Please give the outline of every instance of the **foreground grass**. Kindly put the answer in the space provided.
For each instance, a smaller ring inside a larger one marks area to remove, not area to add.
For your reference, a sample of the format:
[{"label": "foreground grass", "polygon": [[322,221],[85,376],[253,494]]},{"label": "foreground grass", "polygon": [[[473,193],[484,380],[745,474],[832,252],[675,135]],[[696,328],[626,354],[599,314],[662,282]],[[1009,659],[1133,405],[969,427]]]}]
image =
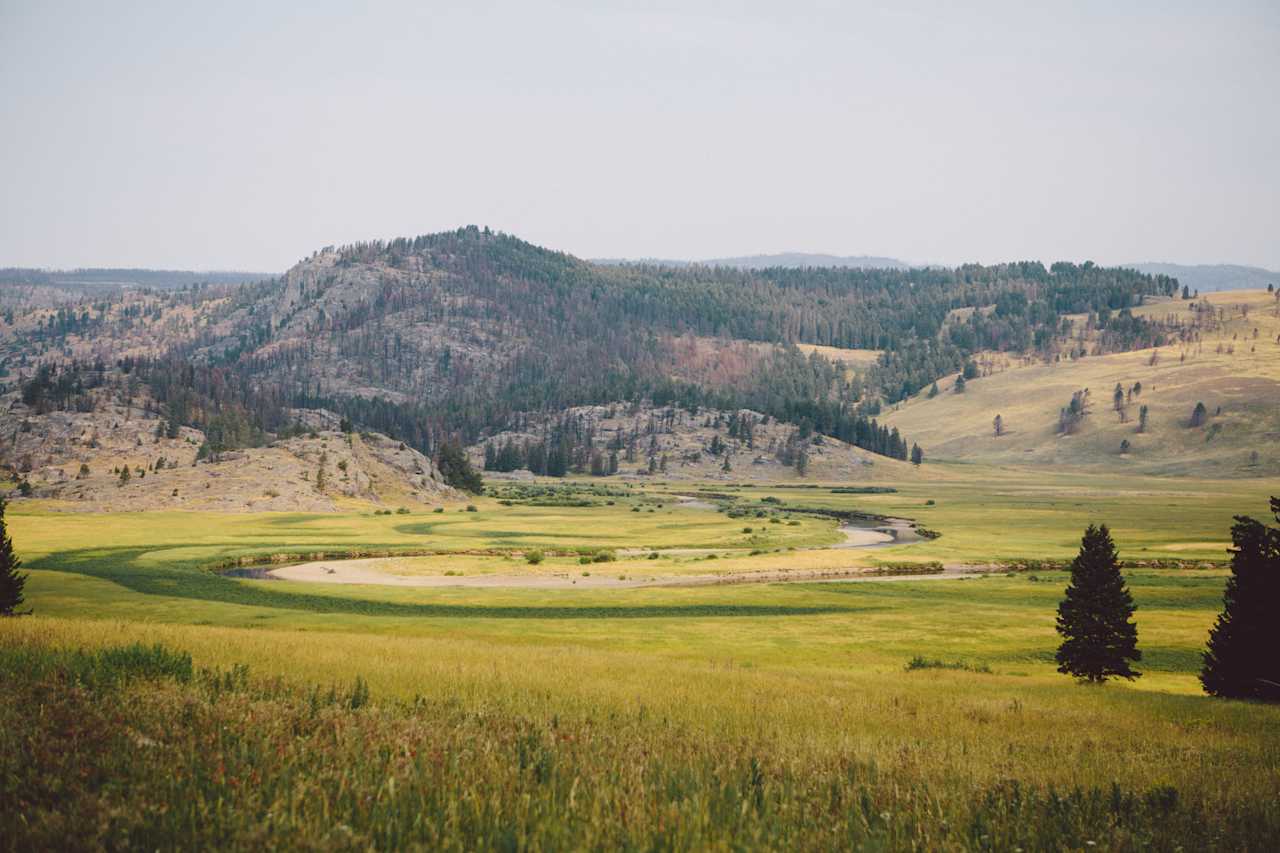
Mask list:
[{"label": "foreground grass", "polygon": [[[657,848],[890,849],[1275,849],[1280,838],[1280,708],[1205,698],[1196,681],[1200,651],[1220,604],[1226,573],[1219,569],[1131,569],[1144,676],[1136,682],[1084,688],[1055,673],[1053,614],[1067,575],[1050,569],[964,580],[614,590],[420,589],[233,580],[204,570],[212,560],[368,546],[400,547],[423,535],[484,561],[504,558],[473,553],[543,526],[567,548],[608,536],[637,548],[645,539],[746,551],[741,520],[703,510],[636,512],[618,507],[497,507],[446,516],[75,516],[17,510],[10,527],[32,573],[27,592],[37,615],[0,623],[0,847],[427,847],[435,849]],[[1060,479],[1049,487],[1012,476],[983,496],[930,483],[939,540],[878,552],[900,559],[950,543],[955,555],[1070,555],[1080,519],[1121,515],[1121,530],[1153,525],[1127,554],[1180,554],[1177,543],[1221,534],[1214,526],[1257,496],[1226,485],[1166,488],[1141,506],[1116,484]],[[811,488],[775,492],[785,504],[853,508],[911,516],[926,494],[905,484],[896,494],[852,495]],[[832,535],[831,521],[805,517],[801,526],[769,525],[812,544]],[[716,561],[799,560],[821,552],[803,550]],[[767,490],[738,489],[740,502],[760,503]]]},{"label": "foreground grass", "polygon": [[[543,646],[501,663],[489,645],[346,635],[318,638],[240,629],[119,626],[100,655],[104,633],[86,623],[30,619],[0,628],[0,675],[7,686],[0,707],[0,835],[11,847],[314,847],[353,849],[417,846],[438,849],[663,848],[1105,849],[1270,849],[1280,831],[1275,769],[1278,752],[1274,708],[1119,690],[1020,682],[1024,676],[955,670],[903,674],[893,680],[865,672],[789,672],[677,661],[661,668],[635,656]],[[141,635],[195,648],[195,668],[178,653],[119,649]],[[282,659],[260,668],[198,666],[284,647]]]}]

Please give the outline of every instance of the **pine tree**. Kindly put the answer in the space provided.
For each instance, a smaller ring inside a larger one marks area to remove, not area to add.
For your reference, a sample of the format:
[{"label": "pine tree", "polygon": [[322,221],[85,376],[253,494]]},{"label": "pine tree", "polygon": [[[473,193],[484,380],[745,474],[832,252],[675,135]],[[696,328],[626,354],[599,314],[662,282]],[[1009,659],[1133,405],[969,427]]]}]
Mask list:
[{"label": "pine tree", "polygon": [[8,534],[4,514],[8,502],[0,496],[0,616],[9,616],[18,615],[17,609],[24,602],[23,589],[28,575],[17,572],[22,563],[14,551],[12,541]]},{"label": "pine tree", "polygon": [[455,443],[446,443],[441,446],[437,461],[437,465],[446,484],[467,492],[478,494],[484,490],[481,476],[472,467],[466,453],[461,446]]},{"label": "pine tree", "polygon": [[913,444],[910,456],[910,460],[913,465],[919,466],[923,460],[923,452],[918,444]]},{"label": "pine tree", "polygon": [[1107,526],[1090,525],[1084,534],[1080,551],[1071,566],[1071,580],[1058,610],[1057,629],[1064,639],[1056,655],[1059,671],[1090,682],[1100,683],[1113,676],[1131,679],[1141,675],[1130,667],[1129,662],[1142,659],[1137,644],[1136,626],[1131,620],[1135,606],[1120,571],[1116,551]]},{"label": "pine tree", "polygon": [[[1200,679],[1206,692],[1215,696],[1280,701],[1280,622],[1275,617],[1276,606],[1280,604],[1280,530],[1244,516],[1237,516],[1232,531],[1233,547],[1231,573],[1224,594],[1224,609],[1211,631]],[[1280,521],[1280,499],[1271,498],[1272,510]]]}]

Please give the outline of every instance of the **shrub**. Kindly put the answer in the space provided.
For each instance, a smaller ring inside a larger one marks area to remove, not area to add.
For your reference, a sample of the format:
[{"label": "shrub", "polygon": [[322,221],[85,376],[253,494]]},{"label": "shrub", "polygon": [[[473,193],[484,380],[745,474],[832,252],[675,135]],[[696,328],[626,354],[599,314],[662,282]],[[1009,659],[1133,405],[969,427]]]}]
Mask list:
[{"label": "shrub", "polygon": [[534,549],[526,552],[525,557],[526,561],[531,565],[537,565],[543,562],[544,558],[544,552],[538,549]]},{"label": "shrub", "polygon": [[926,669],[943,669],[989,674],[993,672],[987,664],[973,664],[963,661],[946,661],[935,659],[929,659],[916,655],[905,666],[905,671],[910,671]]},{"label": "shrub", "polygon": [[600,563],[612,562],[616,560],[616,554],[611,550],[605,549],[601,549],[594,554],[591,559],[593,562]]},{"label": "shrub", "polygon": [[477,512],[478,510],[476,506],[470,504],[466,507],[465,511],[471,513]]},{"label": "shrub", "polygon": [[36,678],[58,673],[90,690],[99,691],[115,687],[132,680],[170,678],[183,683],[190,682],[195,674],[189,653],[176,651],[159,644],[149,646],[139,643],[129,645],[103,648],[95,651],[81,650],[70,651],[23,645],[8,648],[0,662],[0,681],[7,682],[10,676],[20,673],[24,678]]}]

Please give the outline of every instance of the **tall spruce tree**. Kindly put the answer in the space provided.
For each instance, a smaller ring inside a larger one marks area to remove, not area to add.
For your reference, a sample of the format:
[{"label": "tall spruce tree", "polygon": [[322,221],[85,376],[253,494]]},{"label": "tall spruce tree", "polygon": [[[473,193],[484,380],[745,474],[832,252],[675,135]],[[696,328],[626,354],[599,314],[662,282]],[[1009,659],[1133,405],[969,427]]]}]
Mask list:
[{"label": "tall spruce tree", "polygon": [[14,551],[11,538],[8,534],[4,514],[8,502],[0,496],[0,616],[12,616],[18,613],[18,609],[24,602],[23,589],[28,576],[17,572],[22,563]]},{"label": "tall spruce tree", "polygon": [[1131,621],[1135,606],[1120,571],[1115,547],[1107,527],[1090,525],[1083,536],[1081,548],[1071,567],[1071,580],[1058,610],[1057,629],[1064,639],[1056,654],[1059,671],[1089,682],[1100,683],[1113,676],[1132,679],[1141,675],[1130,667],[1130,661],[1141,660],[1141,654],[1137,647],[1136,625]]},{"label": "tall spruce tree", "polygon": [[[1237,516],[1232,529],[1232,571],[1224,593],[1224,609],[1211,631],[1200,679],[1206,692],[1215,696],[1280,701],[1280,621],[1276,617],[1276,609],[1280,604],[1280,529],[1268,526],[1250,517]],[[1280,499],[1272,497],[1271,509],[1280,521]]]},{"label": "tall spruce tree", "polygon": [[479,494],[484,490],[481,476],[472,467],[465,451],[458,443],[448,442],[441,446],[436,462],[445,482],[449,485],[467,492]]}]

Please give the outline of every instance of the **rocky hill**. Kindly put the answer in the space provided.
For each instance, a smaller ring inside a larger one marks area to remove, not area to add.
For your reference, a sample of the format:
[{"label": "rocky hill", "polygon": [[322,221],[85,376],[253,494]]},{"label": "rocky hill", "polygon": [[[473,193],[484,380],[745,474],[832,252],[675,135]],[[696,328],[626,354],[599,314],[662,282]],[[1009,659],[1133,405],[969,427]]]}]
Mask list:
[{"label": "rocky hill", "polygon": [[172,431],[145,397],[127,404],[105,391],[94,392],[94,410],[37,412],[12,395],[0,401],[0,458],[33,498],[47,499],[64,508],[103,511],[166,509],[230,511],[329,511],[345,505],[366,504],[387,508],[437,504],[463,498],[444,483],[433,461],[406,445],[377,433],[344,433],[336,428],[338,417],[322,412],[296,412],[299,421],[313,425],[311,431],[251,447],[209,455],[203,431],[184,426]]},{"label": "rocky hill", "polygon": [[[749,410],[689,409],[620,403],[575,407],[554,416],[527,417],[519,430],[503,431],[468,448],[473,465],[495,479],[522,479],[534,476],[528,469],[528,447],[553,446],[567,434],[573,435],[565,454],[570,473],[637,479],[652,478],[710,481],[772,481],[811,480],[825,482],[865,481],[915,475],[911,464],[867,451],[821,434],[803,432],[795,426]],[[504,462],[504,451],[513,458]]]},{"label": "rocky hill", "polygon": [[873,421],[880,408],[910,397],[986,350],[1054,359],[1067,316],[1092,315],[1108,330],[1101,344],[1108,353],[1165,343],[1180,331],[1142,318],[1131,310],[1175,292],[1176,281],[1097,265],[1033,262],[922,269],[602,266],[486,229],[470,227],[451,232],[325,248],[273,280],[240,286],[125,295],[69,305],[18,304],[0,327],[0,379],[12,391],[43,364],[78,362],[77,370],[127,370],[152,398],[155,413],[205,433],[224,432],[219,416],[250,425],[222,448],[255,446],[244,438],[285,432],[298,408],[332,410],[361,430],[389,435],[430,457],[454,441],[469,444],[522,428],[529,417],[556,418],[575,408],[620,400],[731,412],[743,409],[901,461],[916,438],[908,432],[893,442]]}]

